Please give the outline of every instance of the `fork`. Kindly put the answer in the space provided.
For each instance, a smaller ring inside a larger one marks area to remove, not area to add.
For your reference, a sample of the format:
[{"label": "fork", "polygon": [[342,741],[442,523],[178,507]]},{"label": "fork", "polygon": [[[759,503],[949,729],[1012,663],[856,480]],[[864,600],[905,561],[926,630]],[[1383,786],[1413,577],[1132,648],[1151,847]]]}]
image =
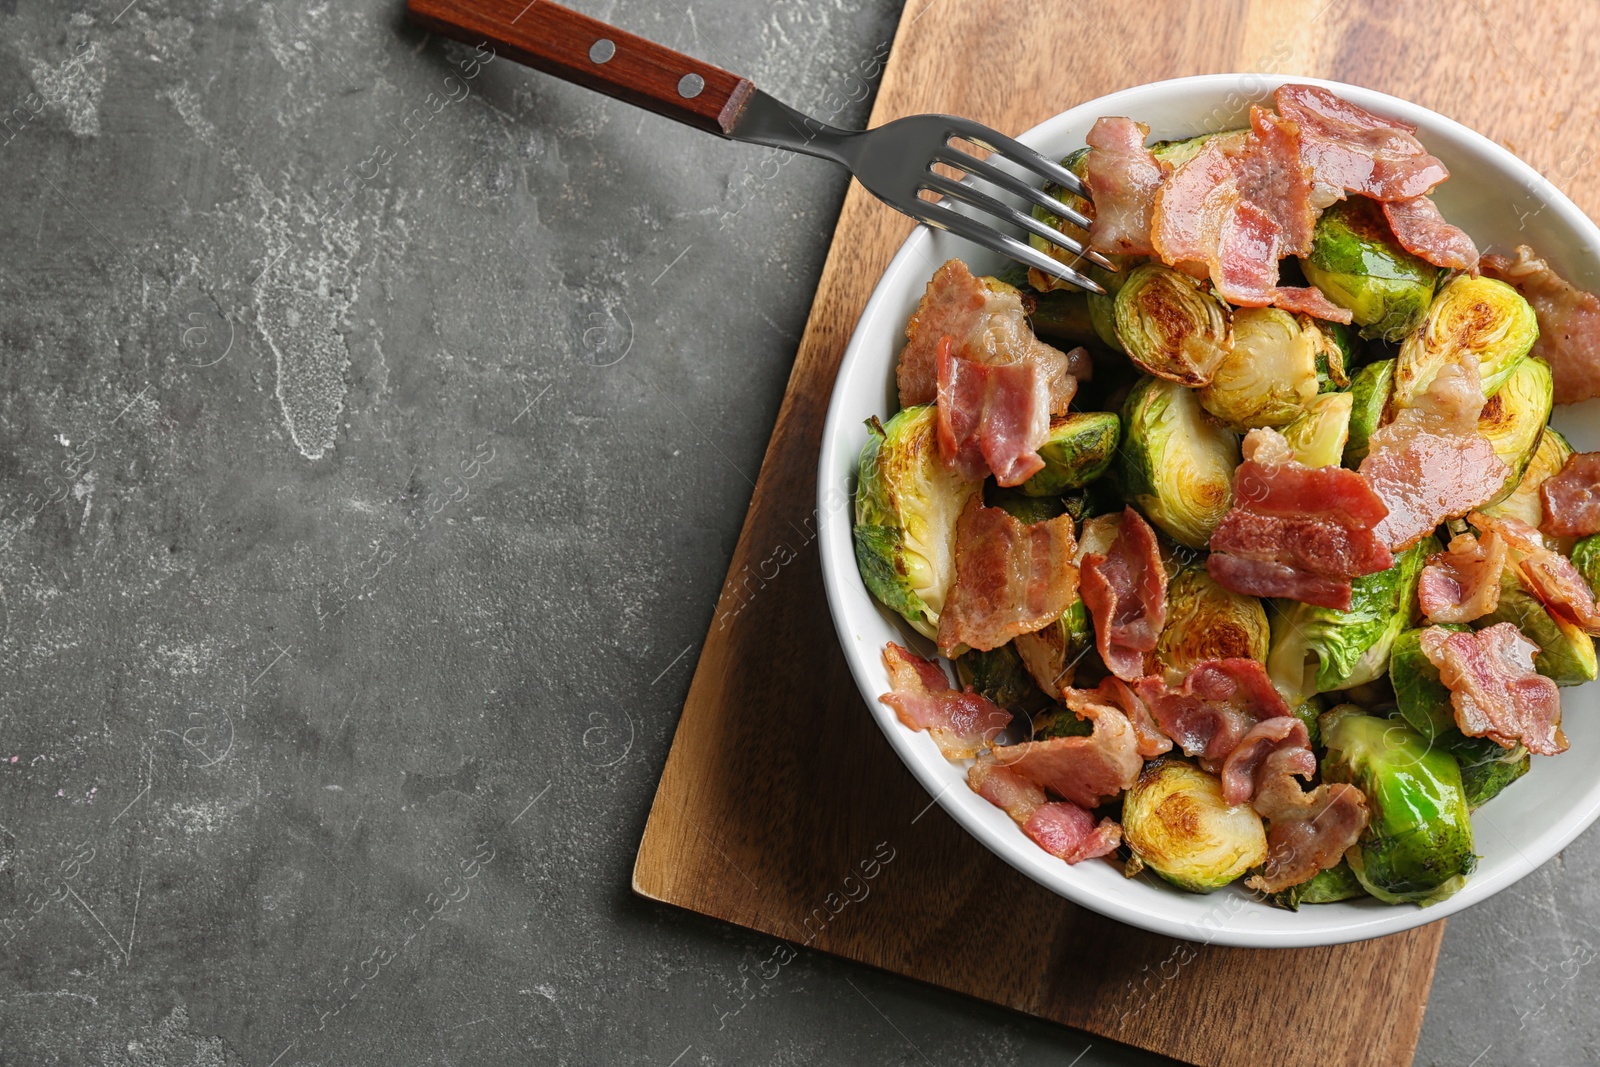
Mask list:
[{"label": "fork", "polygon": [[[1106,290],[1080,269],[1083,259],[1113,272],[1114,264],[1072,237],[978,187],[980,181],[1087,230],[1090,219],[1035,184],[1040,178],[1090,201],[1085,185],[1069,170],[1010,137],[967,118],[942,115],[911,115],[867,131],[843,130],[801,113],[755,87],[749,80],[545,0],[407,0],[411,19],[430,31],[473,45],[486,45],[518,62],[724,138],[815,156],[844,166],[866,189],[888,205],[930,227],[949,232],[1017,262],[1098,294]],[[1073,254],[1070,265],[984,222],[983,216],[1003,221]],[[965,141],[990,153],[982,159],[956,146]],[[1033,177],[1028,181],[995,164],[1001,159]],[[934,170],[941,163],[964,174],[958,181]],[[979,217],[956,211],[955,202],[974,210]]]}]

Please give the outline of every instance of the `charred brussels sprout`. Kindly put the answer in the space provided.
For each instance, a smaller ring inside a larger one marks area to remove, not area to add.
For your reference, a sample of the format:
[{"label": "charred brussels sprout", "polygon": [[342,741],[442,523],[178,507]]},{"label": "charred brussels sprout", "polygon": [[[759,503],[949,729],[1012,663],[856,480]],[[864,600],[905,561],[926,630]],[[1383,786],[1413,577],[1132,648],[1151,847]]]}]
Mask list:
[{"label": "charred brussels sprout", "polygon": [[953,661],[962,686],[969,686],[999,706],[1014,711],[1034,712],[1049,706],[1051,702],[1038,688],[1027,671],[1018,652],[1010,642],[990,651],[968,650]]},{"label": "charred brussels sprout", "polygon": [[979,483],[966,481],[943,463],[938,452],[934,404],[905,407],[885,425],[869,420],[869,439],[861,455],[853,537],[857,563],[866,586],[882,603],[901,614],[919,632],[933,639],[937,633],[939,615],[954,576],[954,538],[958,515]]},{"label": "charred brussels sprout", "polygon": [[1361,789],[1368,801],[1370,821],[1357,845],[1346,854],[1353,872],[1369,894],[1388,903],[1434,904],[1459,890],[1476,865],[1471,824],[1459,768],[1454,758],[1399,721],[1373,717],[1348,704],[1324,715],[1322,725],[1327,754],[1322,762],[1323,777],[1329,781],[1350,783]]},{"label": "charred brussels sprout", "polygon": [[1299,260],[1308,281],[1320,289],[1333,303],[1351,310],[1354,324],[1361,327],[1362,336],[1398,341],[1418,326],[1428,311],[1440,270],[1399,247],[1377,204],[1363,197],[1351,197],[1326,209],[1315,227],[1311,255]]},{"label": "charred brussels sprout", "polygon": [[1371,363],[1363,367],[1354,375],[1349,392],[1352,400],[1348,439],[1343,458],[1344,466],[1356,469],[1368,453],[1370,435],[1387,421],[1387,412],[1392,391],[1396,360],[1388,359]]},{"label": "charred brussels sprout", "polygon": [[1013,642],[1025,668],[1039,688],[1053,698],[1058,698],[1062,688],[1072,685],[1079,663],[1093,645],[1092,623],[1085,604],[1080,598],[1074,601],[1056,621],[1039,631],[1018,636]]},{"label": "charred brussels sprout", "polygon": [[1335,466],[1340,464],[1348,442],[1354,399],[1350,392],[1332,392],[1319,395],[1312,400],[1301,415],[1283,429],[1283,435],[1298,462],[1311,467]]},{"label": "charred brussels sprout", "polygon": [[1501,501],[1515,490],[1535,453],[1541,436],[1551,415],[1553,403],[1553,377],[1550,367],[1540,358],[1528,358],[1519,362],[1499,390],[1485,403],[1478,422],[1478,430],[1491,443],[1500,459],[1511,469],[1504,487],[1491,503]]},{"label": "charred brussels sprout", "polygon": [[1210,659],[1249,658],[1265,663],[1270,634],[1266,612],[1259,599],[1231,592],[1215,581],[1202,564],[1183,567],[1168,583],[1167,620],[1153,655],[1172,681],[1181,679],[1195,665]]},{"label": "charred brussels sprout", "polygon": [[1191,764],[1174,758],[1149,763],[1124,798],[1122,817],[1124,839],[1135,857],[1167,881],[1192,892],[1207,893],[1226,885],[1266,860],[1267,846],[1262,820],[1249,805],[1229,806],[1223,799],[1220,779]]},{"label": "charred brussels sprout", "polygon": [[1207,285],[1163,265],[1149,262],[1132,270],[1116,295],[1114,313],[1116,334],[1128,356],[1148,374],[1187,386],[1207,385],[1231,347],[1230,314],[1228,306],[1213,294]]},{"label": "charred brussels sprout", "polygon": [[1058,496],[1067,491],[1080,488],[1104,474],[1114,459],[1120,434],[1120,420],[1116,414],[1108,412],[1085,412],[1052,419],[1048,439],[1037,450],[1046,466],[1023,484],[1022,491],[1033,496]]},{"label": "charred brussels sprout", "polygon": [[1522,633],[1540,649],[1535,656],[1535,669],[1561,686],[1572,686],[1595,680],[1600,671],[1594,639],[1580,627],[1548,611],[1508,566],[1501,577],[1499,602],[1495,610],[1474,624],[1480,628],[1508,621],[1518,626]]},{"label": "charred brussels sprout", "polygon": [[1272,642],[1267,661],[1268,674],[1290,706],[1297,705],[1313,694],[1348,689],[1371,681],[1384,674],[1395,639],[1409,625],[1415,602],[1417,582],[1428,555],[1440,550],[1436,540],[1430,537],[1399,555],[1391,569],[1353,579],[1351,609],[1343,611],[1287,600],[1277,602],[1272,617]]},{"label": "charred brussels sprout", "polygon": [[1233,472],[1241,460],[1237,436],[1207,420],[1193,391],[1161,378],[1143,378],[1132,388],[1122,412],[1123,435],[1118,467],[1124,496],[1175,541],[1195,549],[1203,548],[1231,505]]},{"label": "charred brussels sprout", "polygon": [[1209,383],[1199,390],[1200,403],[1208,412],[1235,430],[1285,426],[1299,416],[1319,391],[1316,361],[1325,337],[1313,326],[1304,330],[1294,316],[1276,308],[1242,308],[1233,313],[1233,344],[1217,365]]},{"label": "charred brussels sprout", "polygon": [[1539,332],[1532,306],[1511,286],[1491,278],[1462,275],[1445,285],[1434,299],[1421,326],[1405,339],[1395,366],[1394,401],[1401,407],[1411,406],[1428,387],[1441,367],[1467,354],[1477,359],[1484,396],[1493,397],[1519,362],[1527,356]]},{"label": "charred brussels sprout", "polygon": [[1572,454],[1573,450],[1562,435],[1553,429],[1546,426],[1532,457],[1512,493],[1494,505],[1483,508],[1483,512],[1492,518],[1515,518],[1537,528],[1542,521],[1543,510],[1539,489],[1546,480],[1558,473]]},{"label": "charred brussels sprout", "polygon": [[1348,863],[1343,860],[1335,866],[1320,871],[1307,881],[1271,895],[1272,903],[1290,910],[1297,910],[1303,904],[1333,903],[1367,895]]},{"label": "charred brussels sprout", "polygon": [[1600,590],[1600,534],[1594,534],[1579,540],[1572,550],[1571,559],[1592,590]]}]

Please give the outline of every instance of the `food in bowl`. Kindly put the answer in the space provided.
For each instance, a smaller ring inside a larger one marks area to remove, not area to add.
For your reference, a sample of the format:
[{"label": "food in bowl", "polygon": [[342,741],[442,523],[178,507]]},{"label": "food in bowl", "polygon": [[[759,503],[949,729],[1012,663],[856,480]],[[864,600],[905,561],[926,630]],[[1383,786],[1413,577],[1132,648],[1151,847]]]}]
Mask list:
[{"label": "food in bowl", "polygon": [[892,691],[881,697],[907,728],[928,731],[948,759],[970,761],[968,785],[1008,813],[1041,848],[1071,864],[1105,856],[1196,893],[1240,881],[1283,907],[1370,896],[1387,903],[1433,904],[1461,888],[1476,863],[1469,813],[1564,747],[1558,687],[1594,680],[1600,550],[1600,454],[1576,454],[1548,424],[1553,405],[1600,395],[1600,300],[1565,283],[1530,249],[1488,258],[1426,196],[1448,174],[1405,124],[1370,113],[1318,86],[1281,86],[1274,111],[1252,108],[1249,128],[1147,145],[1148,131],[1130,118],[1103,118],[1067,164],[1093,192],[1089,245],[1117,258],[1120,271],[1096,273],[1108,295],[1084,293],[1037,272],[982,278],[954,259],[937,270],[909,324],[895,375],[901,410],[868,425],[852,535],[864,585],[955,664],[957,687],[937,660],[892,642],[882,652]]}]

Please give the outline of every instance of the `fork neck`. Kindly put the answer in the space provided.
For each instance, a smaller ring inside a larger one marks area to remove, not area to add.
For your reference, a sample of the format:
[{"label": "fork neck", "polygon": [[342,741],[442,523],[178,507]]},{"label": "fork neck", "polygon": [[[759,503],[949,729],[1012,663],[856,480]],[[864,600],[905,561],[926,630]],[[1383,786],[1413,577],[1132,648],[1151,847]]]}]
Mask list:
[{"label": "fork neck", "polygon": [[839,129],[790,107],[761,90],[753,90],[727,134],[734,140],[764,145],[826,159],[851,169],[854,165],[859,132]]}]

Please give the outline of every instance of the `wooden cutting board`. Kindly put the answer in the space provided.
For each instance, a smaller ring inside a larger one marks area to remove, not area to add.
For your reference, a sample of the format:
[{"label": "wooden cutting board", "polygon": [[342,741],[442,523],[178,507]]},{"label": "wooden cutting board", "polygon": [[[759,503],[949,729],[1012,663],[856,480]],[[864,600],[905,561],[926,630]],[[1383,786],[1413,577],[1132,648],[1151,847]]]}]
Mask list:
[{"label": "wooden cutting board", "polygon": [[[820,433],[837,364],[865,302],[911,223],[851,185],[761,473],[641,844],[633,879],[638,894],[1195,1064],[1405,1065],[1413,1058],[1444,923],[1376,941],[1321,949],[1257,951],[1202,946],[1136,931],[1077,908],[1014,872],[954,824],[905,771],[864,708],[838,648],[822,591],[813,507]],[[1077,102],[1140,83],[1189,74],[1235,71],[1321,76],[1357,83],[1418,101],[1496,138],[1548,175],[1592,215],[1600,199],[1594,102],[1598,98],[1600,8],[1544,3],[1330,0],[1111,4],[1095,0],[909,0],[873,108],[872,125],[917,112],[952,112],[1016,133]]]}]

